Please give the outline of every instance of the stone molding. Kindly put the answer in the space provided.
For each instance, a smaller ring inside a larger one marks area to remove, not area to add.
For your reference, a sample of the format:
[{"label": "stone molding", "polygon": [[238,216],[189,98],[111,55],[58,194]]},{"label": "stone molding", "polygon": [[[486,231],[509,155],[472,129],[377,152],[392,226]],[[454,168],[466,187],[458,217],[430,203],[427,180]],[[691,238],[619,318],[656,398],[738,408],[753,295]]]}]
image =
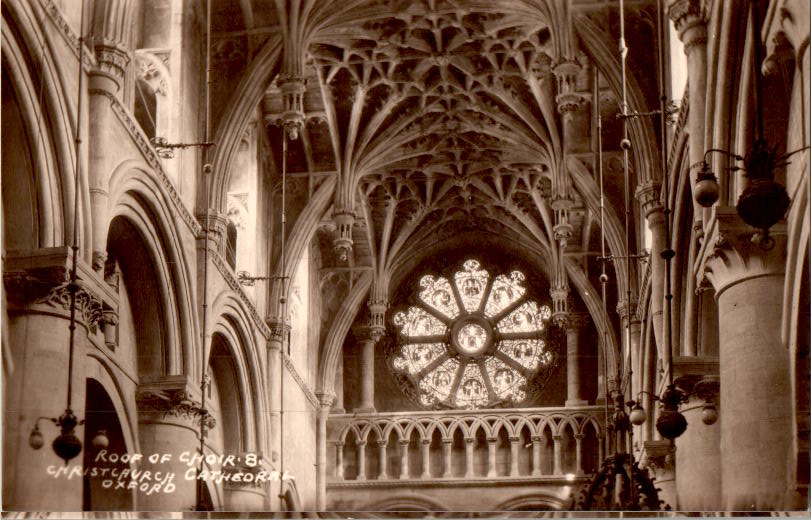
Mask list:
[{"label": "stone molding", "polygon": [[[80,38],[74,31],[62,13],[59,7],[55,4],[53,0],[40,0],[40,4],[48,17],[59,30],[58,32],[66,42],[78,60],[80,53]],[[86,48],[84,54],[84,61],[83,65],[87,72],[96,65],[95,61],[90,50]]]},{"label": "stone molding", "polygon": [[716,206],[698,257],[696,275],[697,287],[706,279],[713,285],[717,299],[724,290],[737,283],[756,277],[782,275],[785,271],[787,227],[784,221],[770,228],[770,236],[777,242],[771,250],[765,251],[752,241],[752,237],[759,231],[742,222],[734,207]]},{"label": "stone molding", "polygon": [[163,168],[162,163],[155,150],[151,145],[136,120],[116,96],[102,89],[89,89],[89,94],[106,96],[109,100],[113,111],[128,132],[131,138],[142,154],[148,165],[153,169],[159,182],[165,189],[174,208],[195,236],[199,236],[201,232],[201,226],[185,206],[173,183],[166,174]]},{"label": "stone molding", "polygon": [[309,387],[297,370],[290,357],[283,353],[282,356],[285,367],[302,391],[313,408],[318,409],[321,404],[313,391]]},{"label": "stone molding", "polygon": [[189,383],[185,374],[176,376],[167,376],[163,378],[139,384],[136,393],[136,401],[139,412],[152,413],[158,414],[164,418],[171,417],[188,420],[199,426],[203,420],[207,431],[215,427],[216,421],[209,411],[202,408],[200,401],[196,400],[189,388]]},{"label": "stone molding", "polygon": [[437,477],[425,478],[413,477],[406,479],[400,479],[394,478],[374,480],[331,480],[326,483],[328,489],[351,488],[402,488],[406,482],[408,486],[429,487],[476,487],[513,486],[517,484],[536,484],[540,482],[551,484],[557,484],[569,486],[576,486],[587,481],[587,475],[578,475],[573,479],[564,475],[514,476],[505,475],[496,477]]},{"label": "stone molding", "polygon": [[246,293],[229,266],[227,266],[221,255],[213,250],[210,257],[228,286],[239,298],[247,308],[254,324],[262,335],[267,341],[271,336],[271,332],[260,316],[254,304]]}]

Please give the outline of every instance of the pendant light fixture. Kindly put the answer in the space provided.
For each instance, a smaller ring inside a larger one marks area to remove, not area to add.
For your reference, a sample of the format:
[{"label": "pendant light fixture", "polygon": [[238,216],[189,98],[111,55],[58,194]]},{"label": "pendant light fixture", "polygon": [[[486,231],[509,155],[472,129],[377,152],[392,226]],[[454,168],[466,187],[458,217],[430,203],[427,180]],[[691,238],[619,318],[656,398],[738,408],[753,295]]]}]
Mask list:
[{"label": "pendant light fixture", "polygon": [[[81,4],[81,15],[79,37],[78,81],[77,90],[76,124],[74,140],[74,190],[71,256],[71,265],[69,273],[69,280],[66,287],[70,295],[67,389],[66,409],[58,418],[38,417],[29,436],[29,446],[38,451],[44,444],[44,438],[39,426],[39,420],[50,421],[59,427],[60,433],[52,443],[53,450],[66,464],[81,452],[83,446],[75,431],[76,426],[83,425],[85,421],[77,418],[72,409],[72,386],[75,343],[77,293],[81,288],[78,282],[78,220],[80,184],[79,180],[82,124],[82,92],[83,86],[84,36],[85,4],[84,0]],[[106,447],[110,443],[105,431],[101,430],[94,435],[92,445],[97,448]],[[41,72],[40,81],[44,83],[45,79]],[[40,110],[42,110],[42,96],[40,96]],[[44,64],[44,51],[42,63]]]},{"label": "pendant light fixture", "polygon": [[779,152],[776,145],[769,144],[764,135],[762,78],[761,66],[762,56],[761,27],[758,13],[757,0],[751,0],[749,4],[749,14],[753,37],[754,62],[752,74],[755,98],[755,141],[750,151],[744,157],[726,150],[713,148],[706,151],[698,175],[694,195],[696,202],[705,207],[710,207],[718,201],[719,193],[717,178],[711,171],[708,161],[708,156],[713,153],[718,153],[726,156],[742,166],[730,166],[729,171],[743,171],[749,182],[739,197],[736,207],[739,216],[747,224],[759,230],[752,240],[764,250],[771,250],[776,243],[769,235],[769,229],[784,218],[790,204],[790,199],[784,186],[775,180],[775,171],[789,164],[788,158],[795,154],[809,149],[808,146],[786,153]]}]

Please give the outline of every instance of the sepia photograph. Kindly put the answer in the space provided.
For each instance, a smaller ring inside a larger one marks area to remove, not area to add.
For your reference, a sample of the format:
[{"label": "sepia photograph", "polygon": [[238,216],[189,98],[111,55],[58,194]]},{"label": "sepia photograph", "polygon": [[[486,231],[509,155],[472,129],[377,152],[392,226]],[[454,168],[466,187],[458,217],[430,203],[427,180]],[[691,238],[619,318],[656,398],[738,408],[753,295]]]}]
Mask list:
[{"label": "sepia photograph", "polygon": [[2,0],[1,164],[2,518],[639,518],[705,516],[809,516],[811,196],[811,2],[807,0]]}]

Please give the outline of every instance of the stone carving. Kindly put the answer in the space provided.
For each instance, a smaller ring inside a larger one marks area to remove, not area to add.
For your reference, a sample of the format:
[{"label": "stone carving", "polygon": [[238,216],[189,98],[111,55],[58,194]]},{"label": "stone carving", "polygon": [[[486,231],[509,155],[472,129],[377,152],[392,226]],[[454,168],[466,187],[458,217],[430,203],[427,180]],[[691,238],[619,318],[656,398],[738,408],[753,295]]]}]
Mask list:
[{"label": "stone carving", "polygon": [[95,43],[95,49],[98,66],[98,70],[111,76],[117,80],[120,85],[124,78],[130,61],[130,55],[126,48],[116,44],[115,42],[103,41]]},{"label": "stone carving", "polygon": [[[83,287],[79,285],[75,288],[76,296],[76,303],[77,319],[86,324],[92,333],[96,332],[102,319],[102,305],[101,301]],[[48,305],[66,310],[69,310],[71,305],[71,289],[72,285],[68,282],[51,289],[47,295],[36,300],[34,303]]]},{"label": "stone carving", "polygon": [[206,431],[214,428],[216,421],[208,410],[204,410],[198,402],[194,400],[189,392],[184,388],[173,388],[169,389],[159,389],[139,390],[135,396],[139,411],[159,413],[164,417],[170,416],[190,420],[200,425],[203,420]]}]

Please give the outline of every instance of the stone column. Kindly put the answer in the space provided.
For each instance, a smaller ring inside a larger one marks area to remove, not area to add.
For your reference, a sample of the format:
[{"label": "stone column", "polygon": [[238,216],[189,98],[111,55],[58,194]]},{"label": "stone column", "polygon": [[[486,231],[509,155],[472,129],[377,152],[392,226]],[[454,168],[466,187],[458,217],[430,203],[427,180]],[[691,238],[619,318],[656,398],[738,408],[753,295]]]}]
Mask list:
[{"label": "stone column", "polygon": [[[210,431],[215,424],[210,415],[201,415],[198,385],[188,382],[185,375],[165,376],[160,380],[139,384],[136,396],[138,412],[140,451],[145,454],[160,453],[172,454],[172,459],[165,463],[152,464],[147,460],[142,461],[139,469],[153,471],[174,472],[176,489],[173,493],[140,494],[137,498],[137,509],[148,511],[180,511],[194,509],[196,505],[196,478],[199,464],[189,466],[180,460],[180,455],[185,452],[193,454],[198,453],[200,442],[199,437],[201,420],[206,420],[206,430]],[[210,465],[208,469],[219,469]]]},{"label": "stone column", "polygon": [[474,448],[475,438],[467,437],[465,440],[465,477],[470,478],[474,477]]},{"label": "stone column", "polygon": [[[631,368],[637,376],[642,373],[640,369],[640,361],[642,358],[642,353],[640,347],[640,337],[641,323],[636,314],[637,302],[632,300],[629,306],[624,298],[617,303],[616,310],[620,317],[621,330],[620,331],[623,361],[623,365],[626,372]],[[630,382],[635,386],[630,389],[632,395],[636,395],[640,391],[641,377],[632,377]],[[614,381],[614,391],[621,390],[622,381]],[[632,366],[627,366],[627,355],[630,350]],[[628,332],[630,329],[630,338],[628,338]]]},{"label": "stone column", "polygon": [[575,434],[576,448],[576,453],[575,474],[579,476],[583,475],[584,473],[582,466],[582,442],[585,436],[584,434]]},{"label": "stone column", "polygon": [[[687,58],[689,109],[687,125],[690,166],[694,167],[702,162],[705,149],[705,115],[707,79],[707,60],[706,51],[707,35],[706,26],[707,20],[701,0],[670,0],[668,6],[668,13],[678,32]],[[704,209],[693,200],[695,220],[704,221],[703,215]],[[696,174],[691,172],[690,178],[691,192],[696,182]]]},{"label": "stone column", "polygon": [[[676,491],[674,465],[674,453],[675,449],[669,440],[647,440],[642,445],[642,453],[640,457],[640,468],[647,469],[655,480],[656,487],[659,488],[659,498],[672,509],[677,509],[676,501]],[[689,427],[695,427],[691,422]],[[683,509],[679,505],[678,509]],[[717,473],[715,477],[717,480]]]},{"label": "stone column", "polygon": [[269,398],[270,438],[271,462],[275,464],[279,459],[279,455],[281,436],[280,416],[281,406],[281,394],[282,340],[283,336],[287,339],[291,326],[282,323],[280,319],[274,319],[265,320],[271,331],[271,336],[267,343],[268,350],[267,355],[267,375]]},{"label": "stone column", "polygon": [[[6,382],[9,393],[4,395],[3,426],[3,507],[7,510],[29,510],[80,511],[82,507],[82,478],[55,478],[47,473],[66,465],[54,452],[50,443],[61,433],[58,427],[46,419],[38,421],[44,444],[38,451],[30,447],[28,439],[39,417],[58,418],[65,412],[67,394],[69,346],[69,308],[70,294],[65,283],[68,248],[63,248],[59,261],[62,265],[45,279],[22,272],[14,272],[13,259],[4,258],[4,283],[8,300],[8,320],[4,325],[3,350],[14,362],[14,368]],[[89,336],[94,337],[103,344],[103,337],[89,332],[86,317],[90,317],[91,305],[96,299],[83,290],[77,296],[77,320],[75,332],[74,365],[72,381],[71,407],[78,420],[84,419],[86,385],[83,360],[92,347]],[[82,468],[84,451],[89,446],[83,446],[83,451],[69,462],[69,468]],[[84,443],[84,426],[77,425],[75,435]],[[101,305],[99,301],[97,309],[101,315]],[[118,420],[126,427],[124,418]]]},{"label": "stone column", "polygon": [[680,510],[703,511],[717,510],[721,503],[721,481],[718,477],[721,473],[720,436],[721,430],[720,421],[712,425],[705,425],[702,421],[703,408],[706,402],[717,403],[719,386],[718,373],[718,358],[709,358],[689,356],[674,358],[674,381],[678,387],[691,394],[689,400],[681,406],[680,410],[688,422],[688,429],[675,440],[675,484],[678,503],[669,504]]},{"label": "stone column", "polygon": [[543,436],[531,436],[532,446],[532,476],[542,476],[541,467],[541,458],[542,444]]},{"label": "stone column", "polygon": [[518,466],[519,460],[519,445],[521,438],[515,436],[509,438],[510,442],[510,470],[509,475],[513,477],[519,476],[519,470]]},{"label": "stone column", "polygon": [[378,479],[383,480],[388,479],[387,470],[387,441],[377,441],[377,444],[379,452],[379,474]]},{"label": "stone column", "polygon": [[[110,34],[111,38],[105,38],[98,35],[92,43],[95,52],[97,65],[91,70],[88,80],[88,133],[86,137],[93,145],[88,148],[88,177],[90,200],[93,218],[91,222],[93,251],[92,256],[92,267],[97,272],[103,269],[106,257],[107,235],[109,227],[108,208],[109,194],[107,190],[111,173],[119,163],[120,159],[115,152],[117,148],[114,135],[109,129],[119,124],[112,108],[113,104],[120,105],[126,73],[131,59],[131,53],[115,35]],[[123,11],[124,2],[113,1],[106,4],[111,17],[114,11]]]},{"label": "stone column", "polygon": [[562,469],[562,450],[561,441],[562,439],[560,435],[553,435],[553,448],[554,458],[553,475],[561,475],[563,470]]},{"label": "stone column", "polygon": [[443,453],[443,457],[444,465],[442,478],[450,478],[453,476],[452,469],[452,453],[453,439],[442,439]]},{"label": "stone column", "polygon": [[401,462],[400,479],[409,479],[408,449],[410,443],[409,440],[402,439],[399,441],[400,449],[400,458]]},{"label": "stone column", "polygon": [[422,464],[422,468],[421,479],[431,479],[430,468],[430,449],[431,439],[423,439],[421,445]]},{"label": "stone column", "polygon": [[635,195],[648,222],[652,237],[650,249],[651,272],[650,276],[651,292],[651,317],[657,349],[660,359],[666,358],[662,354],[665,343],[663,335],[663,314],[664,298],[665,262],[661,255],[665,247],[665,217],[662,204],[660,203],[661,183],[651,181],[639,186],[636,191]]},{"label": "stone column", "polygon": [[357,475],[356,480],[361,481],[366,480],[365,454],[366,441],[356,441],[357,453],[358,471]]},{"label": "stone column", "polygon": [[344,474],[343,451],[344,443],[340,442],[335,443],[336,451],[336,460],[335,475],[336,479],[340,480],[344,480]]},{"label": "stone column", "polygon": [[754,230],[741,222],[734,208],[716,206],[713,222],[702,250],[700,269],[715,288],[719,315],[719,352],[721,431],[722,502],[719,507],[728,510],[768,510],[781,509],[785,502],[787,475],[787,457],[791,454],[792,402],[785,397],[792,395],[790,361],[787,349],[782,345],[780,331],[786,249],[784,224],[775,225],[771,231],[777,245],[770,251],[763,251],[750,241]]},{"label": "stone column", "polygon": [[325,510],[326,506],[327,457],[327,421],[331,407],[334,402],[334,396],[327,394],[319,394],[320,407],[317,413],[317,433],[316,442],[317,446],[316,459],[317,474],[316,491],[316,510]]},{"label": "stone column", "polygon": [[346,413],[344,406],[343,378],[344,366],[344,358],[343,353],[338,361],[337,371],[334,384],[336,397],[335,403],[331,410],[331,413],[336,414],[341,414]]},{"label": "stone column", "polygon": [[581,313],[569,312],[565,321],[567,345],[567,399],[565,403],[566,407],[573,406],[582,406],[589,403],[583,398],[583,392],[580,379],[580,361],[581,355],[579,341],[579,334],[583,326],[586,322],[586,316]]},{"label": "stone column", "polygon": [[488,463],[487,478],[493,478],[497,476],[496,461],[496,453],[498,438],[492,437],[487,437],[488,449]]},{"label": "stone column", "polygon": [[360,388],[360,397],[358,406],[355,410],[356,413],[375,413],[374,401],[375,351],[375,339],[371,328],[367,326],[363,326],[355,328],[355,334],[360,343],[360,363],[359,370],[361,379]]},{"label": "stone column", "polygon": [[234,475],[239,474],[241,477],[249,473],[253,474],[254,479],[249,482],[242,479],[238,481],[223,481],[225,509],[235,511],[266,511],[267,495],[264,484],[255,482],[256,475],[261,471],[269,472],[270,468],[265,469],[262,465],[248,466],[243,462],[239,462],[232,466],[222,467],[223,471],[227,474]]}]

